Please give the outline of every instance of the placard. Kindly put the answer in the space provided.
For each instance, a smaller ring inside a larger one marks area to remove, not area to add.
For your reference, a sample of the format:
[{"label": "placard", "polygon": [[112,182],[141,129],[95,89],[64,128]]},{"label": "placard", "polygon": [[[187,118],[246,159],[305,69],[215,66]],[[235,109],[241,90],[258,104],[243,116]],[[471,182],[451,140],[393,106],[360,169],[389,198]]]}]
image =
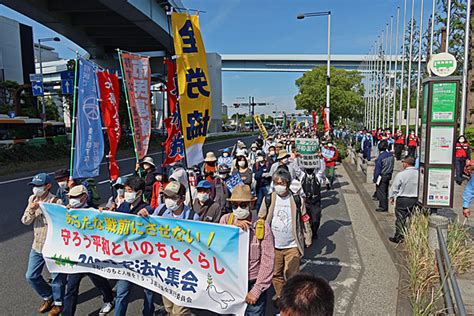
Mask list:
[{"label": "placard", "polygon": [[452,164],[452,158],[454,139],[454,127],[432,126],[431,129],[429,163],[432,164]]},{"label": "placard", "polygon": [[295,141],[296,149],[299,154],[304,155],[314,155],[319,148],[319,143],[317,139],[303,138],[296,138]]},{"label": "placard", "polygon": [[455,82],[441,82],[437,83],[433,83],[432,88],[432,123],[441,122],[454,122],[456,105],[456,91],[457,91]]},{"label": "placard", "polygon": [[452,170],[449,168],[432,168],[428,170],[427,195],[427,205],[434,206],[450,206],[450,199]]}]

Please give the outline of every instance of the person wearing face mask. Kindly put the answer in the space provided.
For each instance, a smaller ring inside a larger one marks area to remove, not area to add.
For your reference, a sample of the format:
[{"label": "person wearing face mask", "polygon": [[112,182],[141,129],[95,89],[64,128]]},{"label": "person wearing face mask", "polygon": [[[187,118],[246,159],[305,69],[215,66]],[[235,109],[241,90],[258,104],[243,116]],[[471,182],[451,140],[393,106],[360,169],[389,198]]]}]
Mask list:
[{"label": "person wearing face mask", "polygon": [[[61,314],[64,316],[71,316],[75,314],[79,292],[80,283],[85,276],[88,276],[92,282],[102,295],[104,303],[99,312],[100,315],[104,315],[110,312],[114,306],[114,299],[112,289],[107,279],[92,273],[76,273],[68,275],[67,284],[64,300],[64,307]],[[88,191],[86,187],[82,185],[77,185],[70,189],[70,191],[68,195],[69,199],[68,209],[79,209],[89,208],[88,201]]]},{"label": "person wearing face mask", "polygon": [[68,204],[68,199],[67,194],[69,187],[68,189],[69,170],[65,169],[59,169],[54,172],[54,178],[58,185],[58,188],[55,195],[59,198],[61,199],[63,204],[66,205]]},{"label": "person wearing face mask", "polygon": [[258,147],[256,143],[252,143],[251,148],[250,146],[251,151],[249,152],[248,157],[249,166],[252,168],[256,161],[257,155],[257,153]]},{"label": "person wearing face mask", "polygon": [[276,162],[276,148],[274,144],[270,144],[268,148],[268,153],[267,160],[270,164],[274,164],[272,163]]},{"label": "person wearing face mask", "polygon": [[282,149],[278,154],[276,163],[273,164],[270,169],[270,175],[273,176],[277,170],[281,168],[285,169],[290,172],[291,177],[292,181],[294,179],[300,180],[302,178],[303,174],[301,170],[296,163],[290,163],[289,159],[290,155],[286,150]]},{"label": "person wearing face mask", "polygon": [[218,167],[224,165],[230,165],[232,164],[233,158],[231,155],[231,149],[229,148],[225,148],[223,151],[222,156],[219,157],[217,163]]},{"label": "person wearing face mask", "polygon": [[333,144],[331,140],[329,140],[326,146],[323,147],[323,156],[325,161],[326,171],[326,176],[328,180],[328,182],[326,186],[328,190],[332,188],[333,188],[333,183],[335,179],[335,166],[338,159],[338,150]]},{"label": "person wearing face mask", "polygon": [[154,209],[156,209],[163,201],[161,194],[161,193],[163,189],[164,185],[167,181],[165,174],[162,169],[161,166],[157,166],[153,174],[155,178],[155,181],[152,187],[152,197],[150,202],[150,206]]},{"label": "person wearing face mask", "polygon": [[219,206],[221,213],[224,214],[231,212],[230,204],[227,199],[229,198],[231,194],[225,182],[230,176],[230,166],[226,165],[220,165],[218,168],[218,179],[216,179],[216,183],[215,192],[216,196],[214,200]]},{"label": "person wearing face mask", "polygon": [[402,152],[405,144],[405,138],[402,131],[400,130],[399,129],[395,135],[394,134],[395,146],[395,156],[397,161],[400,161],[401,159]]},{"label": "person wearing face mask", "polygon": [[197,185],[197,197],[193,203],[193,208],[194,212],[200,216],[200,220],[206,222],[212,222],[217,223],[222,215],[220,205],[211,199],[210,195],[212,190],[212,186],[210,182],[206,180],[201,180]]},{"label": "person wearing face mask", "polygon": [[156,166],[152,157],[145,157],[142,162],[138,165],[137,166],[135,175],[137,176],[139,175],[138,171],[140,167],[140,176],[144,179],[145,183],[145,188],[143,194],[144,198],[147,203],[150,203],[152,195],[152,188],[155,181],[154,170],[155,172]]},{"label": "person wearing face mask", "polygon": [[[124,202],[118,207],[116,211],[122,213],[126,213],[141,216],[149,216],[154,210],[145,202],[143,200],[142,196],[145,189],[145,181],[141,178],[132,176],[127,179],[124,185],[125,189],[124,196]],[[118,280],[116,284],[115,312],[115,316],[125,316],[127,312],[131,282],[124,280]],[[142,314],[148,316],[154,315],[155,308],[153,302],[154,296],[154,292],[144,288],[144,304]]]},{"label": "person wearing face mask", "polygon": [[60,315],[62,309],[64,294],[67,278],[67,274],[55,273],[51,274],[52,280],[51,285],[46,282],[42,276],[42,272],[45,262],[42,251],[46,239],[47,231],[47,223],[39,204],[44,202],[62,204],[62,200],[50,193],[52,185],[52,179],[47,173],[41,173],[34,176],[32,180],[29,184],[32,188],[33,194],[29,197],[27,206],[20,221],[25,225],[29,225],[33,224],[34,238],[28,261],[28,266],[26,274],[26,278],[29,284],[43,300],[38,310],[39,314],[49,312],[48,316]]},{"label": "person wearing face mask", "polygon": [[410,134],[407,139],[407,142],[408,152],[407,156],[411,156],[415,158],[416,158],[416,149],[418,145],[418,138],[415,134],[415,131],[411,129]]},{"label": "person wearing face mask", "polygon": [[210,181],[212,177],[213,179],[215,175],[217,170],[217,159],[214,153],[209,151],[206,155],[202,169],[202,174],[204,174],[206,180]]},{"label": "person wearing face mask", "polygon": [[237,155],[236,162],[236,168],[233,173],[234,174],[239,173],[244,184],[248,185],[250,187],[252,184],[252,175],[253,177],[252,171],[249,167],[248,161],[245,155],[244,154],[239,152]]},{"label": "person wearing face mask", "polygon": [[110,197],[104,209],[99,207],[99,210],[114,210],[124,202],[124,194],[125,190],[124,187],[124,183],[125,181],[123,177],[120,177],[116,179],[117,180],[113,183],[112,187],[115,191],[115,197],[113,196]]},{"label": "person wearing face mask", "polygon": [[460,135],[456,141],[455,152],[455,180],[458,185],[461,185],[463,181],[463,177],[464,171],[466,165],[466,161],[471,159],[471,151],[469,142],[466,139],[464,135]]},{"label": "person wearing face mask", "polygon": [[[178,219],[194,220],[199,221],[201,216],[184,204],[186,191],[184,187],[181,183],[174,181],[170,181],[165,187],[163,191],[164,199],[164,204],[160,205],[153,213],[154,216],[160,216]],[[173,315],[191,315],[191,308],[180,306],[163,296],[162,297],[164,306],[168,314]],[[149,216],[148,212],[140,212],[139,215],[144,216]]]},{"label": "person wearing face mask", "polygon": [[259,209],[264,198],[268,193],[270,188],[271,178],[270,172],[271,164],[265,160],[265,154],[261,151],[257,152],[256,162],[253,167],[253,171],[254,177],[256,183],[255,190],[257,196],[256,209]]},{"label": "person wearing face mask", "polygon": [[310,216],[307,214],[304,202],[300,196],[291,194],[289,187],[292,180],[291,175],[288,171],[282,168],[277,170],[272,179],[275,192],[269,195],[265,198],[259,211],[258,217],[264,219],[271,227],[272,232],[274,236],[275,248],[275,262],[273,280],[273,284],[276,294],[273,301],[277,301],[280,295],[282,287],[286,279],[299,272],[301,258],[304,254],[304,248],[310,246],[312,242],[312,234]]},{"label": "person wearing face mask", "polygon": [[252,195],[248,186],[238,186],[233,189],[232,196],[228,199],[232,206],[232,213],[224,215],[220,220],[220,224],[234,225],[244,230],[249,232],[250,247],[249,248],[248,265],[249,269],[248,276],[248,293],[245,300],[248,305],[246,310],[245,315],[265,315],[267,296],[267,291],[271,285],[274,267],[274,245],[272,232],[269,224],[261,220],[259,223],[252,215],[253,206],[256,199]]}]

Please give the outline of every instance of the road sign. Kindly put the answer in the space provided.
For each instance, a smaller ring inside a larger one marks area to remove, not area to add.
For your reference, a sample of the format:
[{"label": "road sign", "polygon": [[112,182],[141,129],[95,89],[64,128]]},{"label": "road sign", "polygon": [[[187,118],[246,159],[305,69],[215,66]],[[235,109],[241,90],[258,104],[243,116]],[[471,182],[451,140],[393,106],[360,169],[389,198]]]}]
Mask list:
[{"label": "road sign", "polygon": [[42,81],[42,75],[40,74],[29,74],[30,83],[31,82],[38,81]]},{"label": "road sign", "polygon": [[64,71],[60,72],[61,81],[62,80],[73,80],[74,78],[74,71]]},{"label": "road sign", "polygon": [[9,118],[13,118],[11,119],[15,118],[16,114],[14,111],[9,111],[8,114]]},{"label": "road sign", "polygon": [[457,61],[455,57],[448,53],[444,52],[432,56],[428,63],[428,68],[430,72],[437,76],[442,77],[446,77],[452,75],[455,71],[457,67]]},{"label": "road sign", "polygon": [[32,90],[33,96],[42,96],[44,95],[44,91],[43,82],[41,81],[33,81],[32,84]]},{"label": "road sign", "polygon": [[71,79],[62,79],[61,82],[61,90],[62,94],[72,94],[73,88],[73,80]]}]

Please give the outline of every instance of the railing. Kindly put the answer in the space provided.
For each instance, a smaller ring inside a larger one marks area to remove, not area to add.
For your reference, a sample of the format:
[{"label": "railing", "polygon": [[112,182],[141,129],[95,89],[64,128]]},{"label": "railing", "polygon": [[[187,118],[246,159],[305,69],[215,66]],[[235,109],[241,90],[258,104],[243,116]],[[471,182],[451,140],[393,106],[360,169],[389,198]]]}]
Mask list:
[{"label": "railing", "polygon": [[[446,244],[441,227],[437,226],[436,228],[438,237],[439,249],[436,249],[435,252],[442,288],[446,309],[448,315],[454,314],[463,316],[467,315],[455,274],[454,273]],[[455,308],[453,304],[451,293],[451,289],[453,293],[457,312],[455,314]],[[447,284],[448,277],[451,285],[451,288],[448,283]]]}]

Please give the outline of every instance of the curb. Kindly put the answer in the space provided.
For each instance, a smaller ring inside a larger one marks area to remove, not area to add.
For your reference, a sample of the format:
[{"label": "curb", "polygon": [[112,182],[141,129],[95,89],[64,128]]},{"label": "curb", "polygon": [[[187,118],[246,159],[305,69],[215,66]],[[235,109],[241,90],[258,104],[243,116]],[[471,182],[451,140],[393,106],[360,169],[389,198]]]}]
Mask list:
[{"label": "curb", "polygon": [[368,213],[370,218],[399,273],[398,295],[397,302],[397,315],[408,315],[412,314],[412,310],[410,301],[406,294],[406,283],[408,279],[408,275],[405,266],[405,262],[403,254],[395,248],[388,238],[393,233],[394,219],[392,214],[388,215],[374,212],[376,205],[371,198],[371,196],[363,186],[366,181],[362,173],[355,170],[355,168],[346,162],[343,162],[342,164],[354,185]]}]

